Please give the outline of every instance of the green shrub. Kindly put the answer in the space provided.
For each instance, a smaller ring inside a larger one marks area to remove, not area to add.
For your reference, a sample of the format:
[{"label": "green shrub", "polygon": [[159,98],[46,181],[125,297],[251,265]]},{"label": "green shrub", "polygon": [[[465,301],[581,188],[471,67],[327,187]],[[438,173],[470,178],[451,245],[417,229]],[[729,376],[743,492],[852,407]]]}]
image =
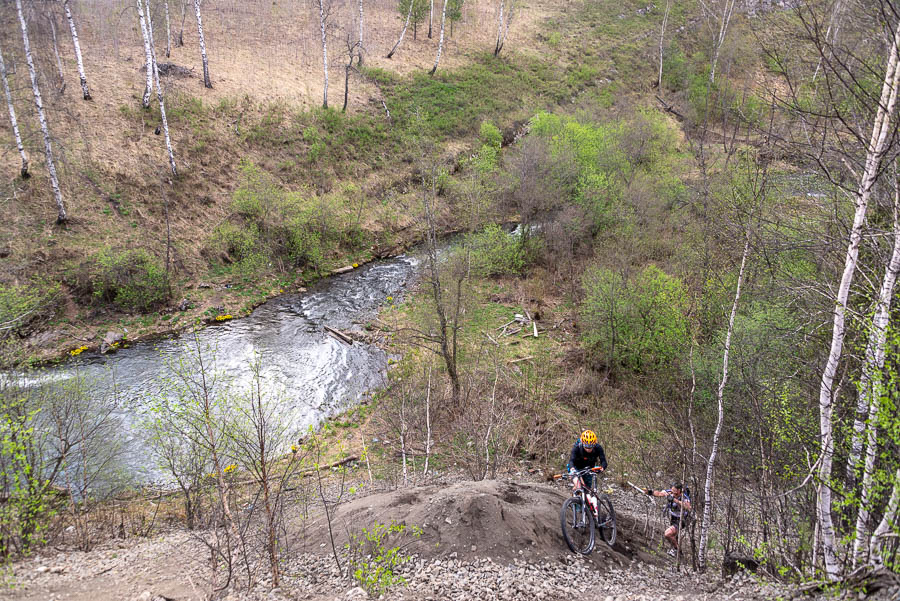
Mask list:
[{"label": "green shrub", "polygon": [[685,354],[689,341],[688,296],[682,281],[651,264],[631,280],[603,267],[590,267],[583,277],[584,298],[580,307],[580,316],[583,329],[583,342],[591,352],[604,358],[610,367],[620,366],[636,371],[643,371],[667,366]]},{"label": "green shrub", "polygon": [[351,540],[345,546],[350,556],[350,565],[353,577],[371,597],[377,597],[393,586],[406,583],[406,579],[396,573],[397,569],[410,558],[402,553],[401,545],[388,546],[388,542],[392,537],[396,539],[408,535],[418,538],[422,533],[422,529],[415,526],[410,527],[392,522],[387,526],[376,522],[372,529],[362,529],[362,536],[355,534],[351,535]]},{"label": "green shrub", "polygon": [[511,274],[520,275],[533,260],[537,253],[537,238],[530,236],[512,236],[497,225],[491,223],[481,231],[466,237],[466,246],[470,249],[472,269],[476,274],[484,276]]},{"label": "green shrub", "polygon": [[0,333],[11,334],[19,331],[36,320],[46,318],[54,313],[57,307],[57,299],[59,295],[59,283],[48,283],[17,285],[6,285],[0,284],[0,325],[3,329]]},{"label": "green shrub", "polygon": [[75,271],[74,284],[75,290],[91,299],[95,303],[111,303],[125,310],[146,312],[161,305],[168,299],[169,290],[164,265],[144,249],[116,250],[107,247],[100,250]]}]

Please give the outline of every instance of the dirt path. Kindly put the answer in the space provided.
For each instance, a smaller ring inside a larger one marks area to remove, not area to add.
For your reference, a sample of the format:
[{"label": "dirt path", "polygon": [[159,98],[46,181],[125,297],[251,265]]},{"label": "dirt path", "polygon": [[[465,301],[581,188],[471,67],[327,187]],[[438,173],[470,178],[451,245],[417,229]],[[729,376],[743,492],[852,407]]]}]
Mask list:
[{"label": "dirt path", "polygon": [[[399,570],[408,583],[387,592],[387,599],[525,599],[529,601],[588,597],[604,601],[748,599],[772,598],[782,591],[748,580],[728,581],[675,573],[669,559],[656,553],[656,541],[646,540],[627,511],[618,512],[619,535],[613,548],[601,543],[588,559],[568,552],[559,532],[558,511],[568,491],[560,486],[494,480],[427,486],[361,496],[339,506],[332,523],[338,549],[342,549],[349,536],[375,524],[402,523],[423,529],[421,537],[400,541],[409,560]],[[174,532],[149,539],[108,543],[89,553],[69,552],[35,558],[13,565],[15,587],[0,593],[0,599],[104,601],[167,599],[200,601],[209,589],[205,580],[207,555],[202,544],[185,532]],[[227,600],[364,599],[366,594],[350,579],[343,578],[334,563],[324,518],[319,516],[292,526],[293,552],[284,560],[284,581],[280,589],[271,590],[263,575],[254,590],[231,594]]]}]

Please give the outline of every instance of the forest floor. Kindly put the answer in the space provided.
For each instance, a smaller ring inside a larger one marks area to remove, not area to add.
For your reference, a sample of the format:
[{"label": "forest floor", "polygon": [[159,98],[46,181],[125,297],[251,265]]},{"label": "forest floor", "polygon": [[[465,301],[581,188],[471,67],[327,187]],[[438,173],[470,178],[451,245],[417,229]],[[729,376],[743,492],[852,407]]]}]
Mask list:
[{"label": "forest floor", "polygon": [[[590,557],[575,556],[566,548],[559,531],[559,509],[568,492],[562,485],[523,481],[522,477],[497,480],[461,481],[361,494],[340,506],[332,522],[340,555],[350,533],[359,533],[363,525],[398,523],[422,528],[422,535],[397,541],[407,561],[397,571],[408,583],[394,586],[384,596],[388,599],[488,599],[569,600],[581,597],[611,601],[666,600],[679,601],[746,600],[790,598],[791,588],[742,573],[726,580],[713,573],[703,576],[675,569],[674,560],[663,554],[659,530],[649,530],[641,514],[643,500],[621,489],[611,493],[618,512],[618,538],[612,549],[600,541]],[[13,565],[10,586],[0,597],[25,601],[145,601],[164,598],[177,601],[202,601],[209,590],[207,551],[196,535],[175,530],[145,538],[110,540],[87,553],[68,550],[44,553]],[[355,580],[340,575],[331,553],[326,520],[314,511],[308,520],[295,520],[290,528],[282,585],[274,590],[262,568],[255,588],[229,594],[227,600],[336,599],[363,599],[368,597]]]}]

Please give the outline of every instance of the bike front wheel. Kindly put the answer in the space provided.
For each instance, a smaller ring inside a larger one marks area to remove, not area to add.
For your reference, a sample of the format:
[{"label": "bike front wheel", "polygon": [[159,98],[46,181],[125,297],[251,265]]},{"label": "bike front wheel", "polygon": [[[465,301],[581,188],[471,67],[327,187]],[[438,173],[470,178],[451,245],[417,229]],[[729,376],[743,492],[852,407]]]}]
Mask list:
[{"label": "bike front wheel", "polygon": [[560,519],[563,536],[569,548],[574,552],[588,555],[593,549],[595,540],[594,525],[594,519],[591,511],[585,505],[584,501],[578,497],[571,497],[564,502],[560,514]]},{"label": "bike front wheel", "polygon": [[598,499],[598,515],[597,528],[601,531],[601,536],[606,543],[612,547],[615,543],[617,531],[616,524],[616,514],[610,499],[608,496],[604,495]]}]

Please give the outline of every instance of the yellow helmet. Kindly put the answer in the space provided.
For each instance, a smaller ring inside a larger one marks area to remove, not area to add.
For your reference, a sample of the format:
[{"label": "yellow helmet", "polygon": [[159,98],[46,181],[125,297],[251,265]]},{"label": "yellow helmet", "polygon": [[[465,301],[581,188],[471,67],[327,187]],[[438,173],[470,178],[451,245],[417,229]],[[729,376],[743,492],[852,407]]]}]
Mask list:
[{"label": "yellow helmet", "polygon": [[597,437],[595,433],[591,430],[586,430],[582,432],[580,439],[583,445],[592,446],[597,444]]}]

